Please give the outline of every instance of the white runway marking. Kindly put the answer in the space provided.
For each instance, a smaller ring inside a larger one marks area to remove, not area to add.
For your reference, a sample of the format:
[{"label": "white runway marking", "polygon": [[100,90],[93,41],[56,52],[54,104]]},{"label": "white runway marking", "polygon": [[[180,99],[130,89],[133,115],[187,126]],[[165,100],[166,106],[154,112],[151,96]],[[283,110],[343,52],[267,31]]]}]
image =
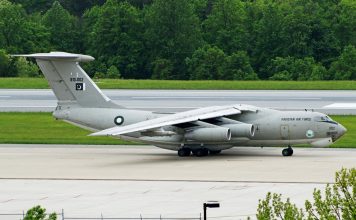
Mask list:
[{"label": "white runway marking", "polygon": [[347,109],[352,108],[356,108],[356,103],[332,103],[334,104],[327,105],[322,108],[345,108]]},{"label": "white runway marking", "polygon": [[299,98],[289,98],[287,99],[294,100],[321,100],[321,98],[317,98],[307,97],[303,97]]},{"label": "white runway marking", "polygon": [[[188,96],[190,97],[184,96],[146,96],[142,96],[138,97],[130,97],[133,99],[212,99],[212,97],[193,96]],[[236,98],[241,99],[270,99],[272,98],[264,97],[241,97],[229,96],[225,96],[221,97],[217,96],[218,97],[214,97],[214,99]],[[311,97],[298,97],[296,98],[287,98],[285,99],[294,100],[321,100],[321,98]],[[284,99],[286,97],[280,97]]]},{"label": "white runway marking", "polygon": [[175,106],[177,107],[173,106],[169,106],[171,107],[167,106],[163,107],[149,106],[128,106],[128,107],[136,109],[192,109],[203,108],[201,107],[189,107]]},{"label": "white runway marking", "polygon": [[[196,97],[192,96],[188,97],[184,96],[180,97],[176,96],[161,96],[163,97],[157,96],[147,97],[141,96],[143,97],[130,97],[133,99],[211,99],[211,97],[198,97],[198,96]],[[230,98],[228,97],[213,97],[216,98]]]}]

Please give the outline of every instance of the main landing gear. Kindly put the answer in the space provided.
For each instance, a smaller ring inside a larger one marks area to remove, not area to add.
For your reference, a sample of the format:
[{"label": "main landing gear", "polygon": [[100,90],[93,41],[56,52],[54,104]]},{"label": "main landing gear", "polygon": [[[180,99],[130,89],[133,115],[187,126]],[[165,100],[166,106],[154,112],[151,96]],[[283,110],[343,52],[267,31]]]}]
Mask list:
[{"label": "main landing gear", "polygon": [[202,157],[210,155],[215,155],[221,153],[221,150],[219,150],[213,151],[206,148],[201,148],[192,150],[189,148],[183,148],[185,147],[178,149],[178,156],[181,157],[187,157],[191,155],[192,154],[197,157]]},{"label": "main landing gear", "polygon": [[293,154],[293,150],[291,146],[287,146],[289,147],[282,150],[282,155],[285,156],[292,156]]},{"label": "main landing gear", "polygon": [[178,151],[178,156],[181,157],[186,157],[191,155],[191,149],[187,148],[180,148]]}]

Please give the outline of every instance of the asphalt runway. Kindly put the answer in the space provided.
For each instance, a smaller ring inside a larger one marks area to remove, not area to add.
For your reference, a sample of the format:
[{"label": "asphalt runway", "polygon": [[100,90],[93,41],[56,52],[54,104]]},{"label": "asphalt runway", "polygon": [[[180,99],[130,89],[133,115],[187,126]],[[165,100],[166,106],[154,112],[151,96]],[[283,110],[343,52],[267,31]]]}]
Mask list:
[{"label": "asphalt runway", "polygon": [[[177,112],[190,109],[214,105],[243,104],[247,104],[284,110],[297,110],[312,109],[329,114],[356,114],[356,91],[310,91],[278,90],[274,91],[270,90],[244,90],[240,91],[222,90],[103,90],[104,93],[113,100],[126,107],[130,108],[166,112]],[[30,90],[8,89],[0,89],[0,111],[44,111],[48,112],[53,111],[56,105],[56,98],[51,90]]]},{"label": "asphalt runway", "polygon": [[145,217],[159,217],[160,213],[163,217],[198,217],[202,209],[202,203],[209,200],[217,200],[222,204],[220,209],[209,210],[209,216],[214,219],[243,219],[247,216],[254,216],[259,198],[264,198],[268,191],[281,193],[302,207],[306,198],[310,199],[314,188],[324,189],[326,183],[332,183],[335,172],[343,167],[347,168],[356,167],[356,149],[317,149],[295,148],[294,157],[281,157],[281,148],[236,148],[225,151],[222,155],[200,158],[195,157],[183,158],[177,157],[175,152],[148,146],[96,146],[74,145],[0,145],[0,213],[18,213],[36,204],[41,204],[51,211],[59,211],[63,208],[69,217],[100,217],[101,212],[105,217],[137,217],[141,214]]}]

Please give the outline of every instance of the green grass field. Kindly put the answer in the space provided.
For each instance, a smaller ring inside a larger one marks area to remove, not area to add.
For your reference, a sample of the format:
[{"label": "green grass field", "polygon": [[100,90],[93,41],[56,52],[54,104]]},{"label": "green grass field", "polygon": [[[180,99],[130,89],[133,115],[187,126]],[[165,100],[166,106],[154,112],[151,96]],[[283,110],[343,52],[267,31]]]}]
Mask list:
[{"label": "green grass field", "polygon": [[[107,137],[92,137],[86,136],[92,132],[90,132],[61,121],[58,121],[53,118],[50,113],[0,113],[0,143],[23,144],[118,144],[116,145],[125,144],[135,144],[133,143]],[[356,116],[333,116],[333,119],[344,125],[348,130],[345,136],[331,146],[334,147],[356,148]]]},{"label": "green grass field", "polygon": [[92,132],[74,126],[62,121],[55,120],[50,113],[12,113],[8,112],[6,113],[0,113],[0,143],[35,144],[132,144],[132,143],[108,137],[92,137],[86,136]]},{"label": "green grass field", "polygon": [[[108,79],[101,79],[99,80],[94,80],[100,88],[105,89],[193,89],[202,90],[206,89],[235,90],[244,90],[248,89],[253,90],[356,90],[356,81],[189,81],[167,80],[130,80]],[[44,89],[49,88],[47,81],[43,78],[0,78],[0,88],[19,89]]]}]

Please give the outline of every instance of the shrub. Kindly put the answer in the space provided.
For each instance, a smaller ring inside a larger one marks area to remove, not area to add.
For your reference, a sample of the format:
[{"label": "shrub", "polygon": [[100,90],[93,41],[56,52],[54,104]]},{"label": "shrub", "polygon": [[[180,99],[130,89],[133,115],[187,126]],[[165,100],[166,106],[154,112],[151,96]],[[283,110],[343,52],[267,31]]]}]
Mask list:
[{"label": "shrub", "polygon": [[22,57],[21,57],[17,59],[16,63],[15,63],[18,74],[18,76],[23,77],[39,77],[39,69],[36,64],[33,63],[26,60],[26,58]]},{"label": "shrub", "polygon": [[[25,216],[24,219],[25,220],[56,220],[57,218],[57,217],[56,213],[46,214],[46,209],[41,207],[42,206],[35,206],[27,211]],[[47,216],[48,214],[48,218]]]},{"label": "shrub", "polygon": [[109,78],[120,78],[121,76],[120,72],[118,68],[116,66],[112,65],[107,71],[106,77]]},{"label": "shrub", "polygon": [[335,174],[335,184],[328,184],[325,189],[324,193],[317,189],[314,189],[313,197],[314,201],[312,202],[307,200],[305,203],[305,209],[300,209],[294,204],[290,202],[289,197],[284,203],[281,198],[283,195],[274,193],[272,194],[269,192],[264,200],[260,200],[259,203],[256,217],[260,220],[265,220],[270,219],[275,220],[279,219],[290,220],[298,219],[302,220],[335,219],[340,219],[351,220],[356,219],[356,168],[348,169],[343,169]]}]

